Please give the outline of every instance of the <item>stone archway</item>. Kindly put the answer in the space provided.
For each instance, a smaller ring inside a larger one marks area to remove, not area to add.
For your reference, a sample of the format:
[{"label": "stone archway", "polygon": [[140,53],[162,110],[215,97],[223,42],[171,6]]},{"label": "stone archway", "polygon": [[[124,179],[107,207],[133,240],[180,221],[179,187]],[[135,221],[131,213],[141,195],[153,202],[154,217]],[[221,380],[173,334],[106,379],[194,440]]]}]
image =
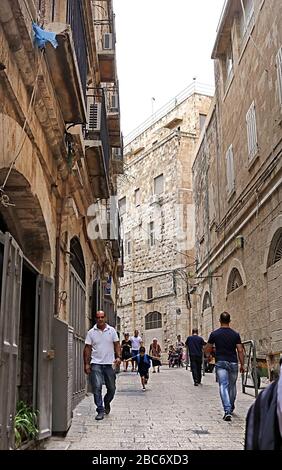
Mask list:
[{"label": "stone archway", "polygon": [[[12,170],[5,188],[5,193],[9,198],[11,204],[6,207],[0,203],[0,212],[3,219],[8,230],[20,246],[24,254],[37,269],[44,274],[50,275],[51,253],[50,241],[44,216],[38,197],[32,193],[30,185],[24,176],[16,170]],[[7,168],[0,168],[0,185],[2,184],[7,173]]]}]

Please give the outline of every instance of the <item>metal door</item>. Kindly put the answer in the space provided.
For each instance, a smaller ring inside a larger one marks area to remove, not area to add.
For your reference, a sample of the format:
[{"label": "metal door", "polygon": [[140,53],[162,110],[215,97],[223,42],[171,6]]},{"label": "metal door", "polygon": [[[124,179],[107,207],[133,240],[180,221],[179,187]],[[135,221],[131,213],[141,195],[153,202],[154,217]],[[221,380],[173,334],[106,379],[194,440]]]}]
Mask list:
[{"label": "metal door", "polygon": [[75,269],[71,266],[70,289],[70,323],[74,330],[73,335],[73,399],[72,406],[73,410],[85,395],[86,384],[83,363],[83,353],[85,337],[85,286]]},{"label": "metal door", "polygon": [[22,273],[23,253],[15,241],[7,231],[4,235],[0,233],[0,241],[4,246],[4,251],[2,273],[1,300],[0,321],[0,449],[6,449],[13,448],[14,440],[14,420],[16,404],[16,384],[18,353],[19,327],[21,290]]},{"label": "metal door", "polygon": [[37,363],[34,369],[37,373],[37,380],[33,380],[36,385],[36,392],[33,396],[37,398],[34,407],[38,412],[39,439],[45,438],[51,435],[52,423],[52,360],[54,356],[54,352],[52,349],[52,325],[54,313],[54,281],[39,274],[37,281],[37,314],[38,336],[36,342],[38,345],[38,352],[35,356]]}]

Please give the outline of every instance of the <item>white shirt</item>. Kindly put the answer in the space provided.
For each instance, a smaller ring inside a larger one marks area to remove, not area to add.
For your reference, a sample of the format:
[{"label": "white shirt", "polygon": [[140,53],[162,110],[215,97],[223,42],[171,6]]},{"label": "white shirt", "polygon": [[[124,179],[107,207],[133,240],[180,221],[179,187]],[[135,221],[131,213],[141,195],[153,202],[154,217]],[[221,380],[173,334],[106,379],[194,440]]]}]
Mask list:
[{"label": "white shirt", "polygon": [[130,338],[131,342],[133,351],[134,350],[139,350],[140,348],[140,346],[142,342],[142,338],[140,336],[134,337],[136,336],[133,336]]},{"label": "white shirt", "polygon": [[93,328],[89,330],[86,336],[85,343],[87,345],[92,345],[91,360],[91,364],[112,364],[115,358],[114,355],[114,344],[112,343],[119,341],[117,333],[115,329],[107,324],[104,330],[99,329],[95,323]]}]

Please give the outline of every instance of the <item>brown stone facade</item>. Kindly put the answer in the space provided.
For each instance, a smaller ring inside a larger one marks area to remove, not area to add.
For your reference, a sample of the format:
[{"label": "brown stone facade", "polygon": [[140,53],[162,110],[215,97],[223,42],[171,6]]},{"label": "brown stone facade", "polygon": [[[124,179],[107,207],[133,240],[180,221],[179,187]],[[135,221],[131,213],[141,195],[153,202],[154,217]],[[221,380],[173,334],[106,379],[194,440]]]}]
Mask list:
[{"label": "brown stone facade", "polygon": [[228,1],[223,13],[214,49],[216,89],[214,102],[196,153],[193,172],[196,224],[197,288],[194,295],[197,311],[194,319],[206,340],[210,331],[219,326],[218,319],[221,312],[226,309],[231,315],[233,327],[240,332],[243,340],[254,340],[259,358],[266,359],[275,355],[277,359],[282,352],[282,259],[282,208],[281,203],[282,185],[282,151],[281,108],[282,34],[281,21],[282,7],[280,2],[265,1],[243,1],[245,8],[243,13],[241,1]]},{"label": "brown stone facade", "polygon": [[125,173],[118,181],[118,188],[120,211],[122,222],[122,236],[124,244],[124,276],[121,281],[118,309],[117,313],[120,321],[120,332],[133,334],[134,329],[138,329],[148,349],[153,337],[157,337],[163,351],[167,351],[169,344],[175,344],[178,333],[185,340],[191,326],[190,279],[195,269],[194,240],[194,209],[192,195],[192,176],[191,169],[195,147],[200,133],[200,124],[209,111],[211,98],[202,91],[198,91],[193,84],[182,93],[143,124],[126,139],[125,154]]}]

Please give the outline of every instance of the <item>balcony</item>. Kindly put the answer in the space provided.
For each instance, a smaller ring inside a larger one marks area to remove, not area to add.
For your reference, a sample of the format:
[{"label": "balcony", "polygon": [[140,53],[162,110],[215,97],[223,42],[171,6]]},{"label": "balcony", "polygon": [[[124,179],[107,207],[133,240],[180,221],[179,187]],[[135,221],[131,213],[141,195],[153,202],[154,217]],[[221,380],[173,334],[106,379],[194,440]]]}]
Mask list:
[{"label": "balcony", "polygon": [[[45,29],[56,33],[56,38],[58,42],[58,46],[55,50],[49,42],[46,46],[46,55],[50,72],[54,86],[59,102],[65,123],[86,123],[86,114],[84,92],[80,70],[78,65],[72,33],[70,25],[61,23],[49,23]],[[85,60],[85,74],[87,69],[87,63]],[[81,64],[81,69],[84,67]]]},{"label": "balcony", "polygon": [[123,154],[123,148],[121,147],[114,147],[116,148],[112,148],[112,157],[111,162],[112,170],[113,174],[122,174],[124,173]]},{"label": "balcony", "polygon": [[110,145],[114,147],[120,147],[121,145],[120,117],[119,98],[118,88],[114,87],[106,87],[105,90],[106,101],[107,113],[108,126],[109,132]]},{"label": "balcony", "polygon": [[103,33],[101,38],[98,42],[98,57],[100,73],[100,78],[102,83],[110,83],[108,82],[114,83],[116,80],[116,62],[114,42],[114,33]]},{"label": "balcony", "polygon": [[105,101],[103,90],[98,91],[92,95],[87,95],[87,122],[84,135],[85,141],[85,153],[89,176],[94,197],[108,199],[110,195],[109,186],[109,173],[110,151],[106,112]]}]

